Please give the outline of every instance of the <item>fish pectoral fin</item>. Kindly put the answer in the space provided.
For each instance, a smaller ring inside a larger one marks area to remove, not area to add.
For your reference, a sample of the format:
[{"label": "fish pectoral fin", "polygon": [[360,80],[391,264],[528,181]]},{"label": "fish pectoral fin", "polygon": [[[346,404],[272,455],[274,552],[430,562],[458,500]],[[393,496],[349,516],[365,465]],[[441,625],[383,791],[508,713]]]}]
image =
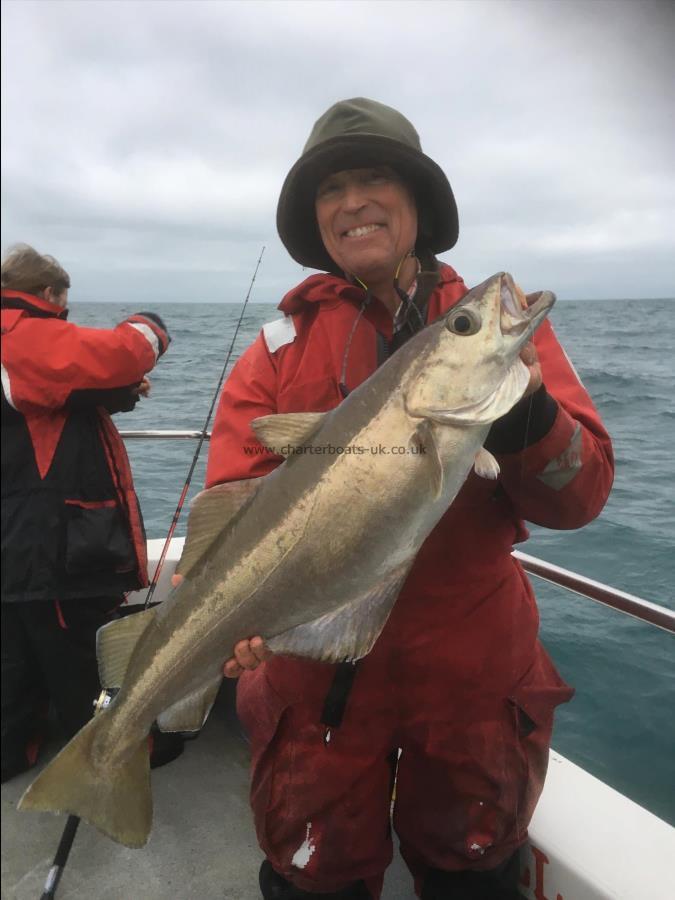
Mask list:
[{"label": "fish pectoral fin", "polygon": [[499,464],[495,458],[485,447],[481,447],[476,453],[474,461],[474,469],[477,475],[486,479],[495,480],[499,477],[500,469]]},{"label": "fish pectoral fin", "polygon": [[319,428],[328,413],[292,413],[263,416],[251,421],[251,427],[259,441],[266,447],[275,453],[282,456],[288,456],[291,452],[288,447],[295,448],[306,444]]},{"label": "fish pectoral fin", "polygon": [[100,681],[103,688],[119,688],[123,682],[129,662],[138,641],[156,614],[154,609],[148,609],[143,611],[122,617],[107,624],[98,629],[96,637],[96,649]]},{"label": "fish pectoral fin", "polygon": [[324,616],[298,626],[267,640],[268,646],[273,652],[307,657],[324,662],[338,662],[346,659],[355,660],[365,656],[372,648],[387,620],[412,564],[412,559],[390,573],[386,580],[379,583],[376,587]]},{"label": "fish pectoral fin", "polygon": [[433,429],[433,423],[427,419],[422,419],[411,436],[409,444],[413,452],[423,454],[428,463],[428,469],[432,484],[432,489],[435,500],[442,494],[444,480],[444,471]]},{"label": "fish pectoral fin", "polygon": [[176,573],[187,577],[200,561],[223,530],[234,518],[253,495],[258,491],[259,479],[255,478],[220,484],[201,492],[193,499],[188,519],[186,540],[181,557],[176,568]]},{"label": "fish pectoral fin", "polygon": [[199,731],[204,725],[214,703],[222,681],[222,674],[219,674],[204,685],[188,694],[162,712],[157,719],[157,724],[162,732]]}]

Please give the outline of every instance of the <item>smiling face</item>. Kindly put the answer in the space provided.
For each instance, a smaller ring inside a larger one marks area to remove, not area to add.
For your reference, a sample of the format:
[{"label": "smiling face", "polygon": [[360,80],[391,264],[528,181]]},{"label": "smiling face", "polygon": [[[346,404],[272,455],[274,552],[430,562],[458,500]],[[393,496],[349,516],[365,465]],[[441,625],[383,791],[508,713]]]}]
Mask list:
[{"label": "smiling face", "polygon": [[417,212],[413,194],[406,184],[388,167],[343,170],[328,176],[319,183],[315,204],[318,227],[327,252],[340,269],[359,278],[370,288],[382,283],[391,283],[402,258],[414,248],[417,235]]}]

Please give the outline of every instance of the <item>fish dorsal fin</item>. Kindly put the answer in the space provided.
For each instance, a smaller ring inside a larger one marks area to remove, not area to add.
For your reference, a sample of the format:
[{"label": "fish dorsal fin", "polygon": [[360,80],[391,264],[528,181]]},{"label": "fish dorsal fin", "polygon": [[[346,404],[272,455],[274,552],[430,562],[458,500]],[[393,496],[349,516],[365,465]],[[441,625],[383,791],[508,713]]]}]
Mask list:
[{"label": "fish dorsal fin", "polygon": [[157,723],[161,731],[167,732],[186,731],[199,731],[205,722],[215,701],[223,676],[221,673],[179,700],[160,714],[157,718]]},{"label": "fish dorsal fin", "polygon": [[374,588],[326,615],[288,630],[268,640],[267,645],[273,652],[307,657],[324,662],[335,662],[358,659],[369,653],[385,624],[412,564],[411,559],[391,572],[388,577]]},{"label": "fish dorsal fin", "polygon": [[139,639],[155,616],[155,609],[149,609],[141,612],[130,614],[100,627],[96,636],[96,648],[100,681],[103,688],[118,688],[122,685],[131,656]]},{"label": "fish dorsal fin", "polygon": [[260,417],[252,421],[251,426],[259,441],[266,447],[279,455],[287,456],[292,452],[289,448],[299,447],[307,443],[320,427],[327,413],[287,413]]},{"label": "fish dorsal fin", "polygon": [[188,519],[187,534],[182,554],[176,569],[176,573],[188,577],[190,573],[200,561],[218,536],[245,504],[257,492],[259,479],[247,479],[214,486],[198,494],[193,501]]}]

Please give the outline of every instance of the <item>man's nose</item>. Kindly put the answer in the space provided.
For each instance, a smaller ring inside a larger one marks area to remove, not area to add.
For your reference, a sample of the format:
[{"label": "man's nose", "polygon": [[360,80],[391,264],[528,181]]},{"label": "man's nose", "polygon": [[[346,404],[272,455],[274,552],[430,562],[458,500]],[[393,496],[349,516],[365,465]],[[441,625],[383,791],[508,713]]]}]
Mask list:
[{"label": "man's nose", "polygon": [[356,184],[346,185],[343,196],[343,210],[347,212],[355,212],[359,210],[366,204],[367,200],[364,192],[362,186]]}]

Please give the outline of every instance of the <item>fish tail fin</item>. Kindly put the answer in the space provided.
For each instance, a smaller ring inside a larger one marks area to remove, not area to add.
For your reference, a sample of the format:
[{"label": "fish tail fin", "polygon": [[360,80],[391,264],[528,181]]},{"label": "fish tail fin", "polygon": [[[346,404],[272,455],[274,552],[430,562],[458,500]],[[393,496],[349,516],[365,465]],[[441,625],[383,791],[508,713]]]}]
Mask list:
[{"label": "fish tail fin", "polygon": [[19,804],[19,808],[67,813],[80,817],[114,840],[130,847],[143,847],[147,841],[152,822],[152,804],[148,741],[143,739],[128,759],[114,768],[96,765],[92,751],[94,741],[107,725],[108,713],[101,713],[84,727],[40,774],[25,792]]}]

